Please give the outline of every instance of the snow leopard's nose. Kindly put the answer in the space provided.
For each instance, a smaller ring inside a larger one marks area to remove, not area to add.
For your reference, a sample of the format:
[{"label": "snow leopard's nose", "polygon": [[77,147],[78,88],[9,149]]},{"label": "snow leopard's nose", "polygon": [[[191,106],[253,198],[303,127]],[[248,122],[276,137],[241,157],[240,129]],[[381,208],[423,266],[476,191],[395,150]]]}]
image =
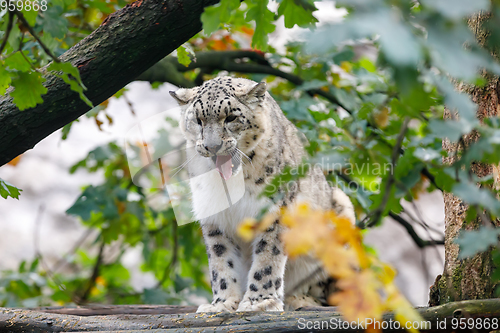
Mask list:
[{"label": "snow leopard's nose", "polygon": [[205,145],[205,149],[210,152],[214,154],[215,154],[219,151],[222,146],[222,143],[218,144],[209,144]]}]

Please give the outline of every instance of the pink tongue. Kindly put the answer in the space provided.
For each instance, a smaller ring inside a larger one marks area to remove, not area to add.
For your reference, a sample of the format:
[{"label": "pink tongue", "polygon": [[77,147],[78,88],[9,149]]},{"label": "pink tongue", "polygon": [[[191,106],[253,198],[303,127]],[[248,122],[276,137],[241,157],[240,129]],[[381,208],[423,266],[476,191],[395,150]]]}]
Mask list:
[{"label": "pink tongue", "polygon": [[224,179],[224,180],[228,180],[232,175],[232,163],[231,156],[227,155],[218,155],[216,159],[216,167],[219,172]]}]

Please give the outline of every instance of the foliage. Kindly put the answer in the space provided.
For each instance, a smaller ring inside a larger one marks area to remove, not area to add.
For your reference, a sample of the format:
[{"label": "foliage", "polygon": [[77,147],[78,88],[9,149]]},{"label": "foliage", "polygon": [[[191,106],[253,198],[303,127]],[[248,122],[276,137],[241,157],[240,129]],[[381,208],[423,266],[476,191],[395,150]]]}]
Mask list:
[{"label": "foliage", "polygon": [[[256,81],[266,80],[270,91],[288,117],[308,139],[309,162],[321,165],[331,183],[342,188],[355,203],[360,228],[378,226],[384,217],[402,212],[401,200],[412,201],[423,191],[439,190],[452,193],[468,204],[468,218],[473,219],[479,215],[486,224],[500,216],[500,205],[492,177],[477,177],[471,170],[472,163],[498,164],[500,160],[500,123],[497,117],[477,120],[476,106],[466,94],[457,91],[456,86],[481,86],[489,75],[500,74],[499,64],[478,42],[464,19],[482,9],[493,13],[483,24],[489,31],[485,46],[496,46],[500,32],[498,21],[499,4],[495,1],[401,1],[375,0],[337,1],[336,6],[347,8],[348,15],[339,23],[317,26],[315,3],[309,0],[281,0],[271,7],[268,0],[223,0],[217,5],[207,8],[201,18],[205,30],[177,50],[178,61],[185,66],[195,61],[194,54],[199,51],[225,51],[252,47],[276,76],[251,71],[238,73]],[[191,293],[209,289],[203,276],[206,260],[199,231],[193,223],[177,228],[173,209],[154,209],[149,199],[162,191],[138,187],[133,183],[121,147],[112,144],[94,149],[87,158],[77,163],[71,171],[102,172],[104,183],[86,187],[68,213],[79,217],[83,224],[98,233],[92,251],[81,249],[71,262],[78,268],[73,274],[53,273],[33,262],[33,271],[40,279],[26,273],[26,263],[16,272],[10,272],[0,286],[9,295],[0,304],[23,304],[30,299],[39,303],[97,301],[116,302],[175,302]],[[47,12],[23,13],[39,40],[19,22],[20,17],[1,12],[2,36],[8,42],[0,54],[0,93],[8,91],[21,109],[34,106],[43,99],[42,70],[56,56],[88,34],[111,12],[123,6],[126,2],[118,1],[49,2]],[[304,210],[297,213],[285,213],[284,221],[292,226],[287,243],[291,254],[341,252],[334,263],[323,257],[326,268],[332,265],[331,274],[343,280],[340,293],[331,299],[340,302],[360,297],[367,302],[366,311],[379,317],[382,310],[400,307],[410,311],[407,304],[393,288],[393,271],[363,250],[359,231],[345,225],[339,227],[340,220],[328,214]],[[133,247],[142,247],[145,271],[152,272],[158,282],[157,288],[132,291],[126,270],[119,262],[124,252]],[[488,233],[488,225],[476,231],[465,231],[458,240],[463,258],[497,244],[497,232]],[[302,42],[291,42],[279,53],[268,40],[281,16],[286,27],[315,27],[310,30],[302,30]],[[47,69],[55,71],[85,99],[83,86],[74,67],[53,61]],[[186,79],[197,82],[219,74],[214,70],[196,69],[184,73]],[[94,248],[109,248],[115,245],[119,250],[114,260],[104,262]],[[253,222],[246,221],[242,227],[244,237],[250,239],[259,227]],[[348,231],[347,235],[317,232],[329,224]],[[460,142],[470,133],[480,133],[480,139],[467,148]],[[316,223],[309,226],[300,223],[305,213],[313,215]],[[273,182],[290,181],[299,176],[285,172]],[[86,115],[97,119],[98,112],[105,112],[107,101]],[[356,316],[352,304],[341,304],[346,316]],[[445,151],[442,146],[443,140],[456,144],[456,151]],[[0,195],[18,196],[11,188],[6,193],[0,180]],[[338,241],[323,248],[326,235]],[[385,289],[386,298],[381,298],[375,289]],[[9,21],[13,22],[11,33],[6,33]],[[71,125],[66,126],[63,135],[67,136]],[[309,232],[298,232],[303,226]]]},{"label": "foliage", "polygon": [[277,214],[270,213],[259,223],[254,219],[246,219],[239,228],[240,235],[247,240],[255,236],[256,231],[263,232],[275,221],[278,215],[282,224],[289,228],[281,235],[286,251],[291,259],[301,255],[310,255],[320,260],[328,273],[335,278],[340,289],[328,297],[328,303],[338,306],[346,320],[355,322],[361,318],[371,318],[375,321],[381,320],[384,311],[393,311],[396,319],[401,323],[401,327],[412,327],[411,322],[424,322],[419,314],[401,294],[398,290],[393,281],[396,274],[392,267],[381,262],[363,247],[361,230],[354,226],[347,218],[338,216],[332,211],[323,211],[311,209],[307,204],[300,204],[295,208],[288,208]]},{"label": "foliage", "polygon": [[[65,51],[78,42],[91,32],[111,13],[127,4],[126,0],[119,0],[110,2],[105,0],[76,2],[64,0],[54,1],[20,1],[16,2],[17,9],[13,11],[3,8],[0,12],[0,40],[2,40],[0,51],[0,94],[7,92],[13,98],[14,102],[20,110],[31,108],[43,102],[43,95],[48,91],[42,84],[46,81],[42,76],[48,72],[63,79],[70,86],[73,91],[78,92],[82,100],[92,107],[92,103],[84,95],[85,87],[81,81],[78,69],[69,63],[63,63],[57,58]],[[9,86],[13,88],[8,90]]]},{"label": "foliage", "polygon": [[[274,52],[269,58],[274,67],[292,73],[306,81],[302,86],[292,87],[289,81],[269,79],[271,92],[287,115],[305,134],[310,143],[308,149],[313,161],[318,162],[330,173],[330,180],[347,191],[365,217],[359,224],[363,227],[377,225],[385,215],[402,212],[401,199],[412,201],[424,187],[428,192],[437,189],[453,193],[470,205],[471,213],[484,210],[487,218],[491,220],[500,215],[500,203],[490,177],[479,178],[471,171],[471,163],[483,162],[494,164],[500,162],[498,137],[499,123],[496,117],[478,120],[476,116],[476,106],[467,95],[454,89],[456,82],[481,85],[485,82],[480,71],[500,74],[500,65],[477,41],[464,18],[480,10],[498,12],[497,2],[480,1],[476,2],[426,1],[415,2],[365,1],[338,1],[336,6],[346,6],[350,12],[342,22],[323,26],[305,33],[306,42],[289,44],[284,55]],[[470,147],[457,147],[456,151],[448,152],[442,149],[442,140],[456,142],[473,131],[480,133],[481,138]],[[345,42],[363,39],[362,45],[373,46],[377,56],[375,61],[365,56],[356,56],[356,44]],[[490,36],[498,36],[497,16],[491,16],[483,25],[488,28]],[[281,1],[277,14],[285,14],[285,22],[294,16],[284,9],[288,2]],[[311,89],[321,89],[326,100],[311,96]],[[451,115],[444,120],[443,104],[449,108]],[[464,252],[473,251],[466,242],[461,244]],[[443,164],[442,157],[455,158],[452,163]],[[309,9],[314,13],[314,7],[301,6]],[[210,8],[214,21],[216,16]],[[403,125],[410,120],[408,128]]]},{"label": "foliage", "polygon": [[21,190],[5,181],[0,178],[0,196],[1,196],[5,199],[7,199],[7,197],[11,197],[17,199],[19,199],[19,197]]},{"label": "foliage", "polygon": [[[186,301],[190,295],[208,296],[209,284],[204,280],[203,268],[207,266],[207,259],[199,227],[195,223],[178,227],[172,208],[154,209],[147,202],[145,193],[131,181],[125,154],[118,145],[112,143],[92,150],[86,158],[75,164],[70,171],[74,173],[82,169],[88,172],[103,172],[105,181],[101,184],[86,186],[76,201],[66,212],[78,216],[86,227],[93,231],[96,239],[87,247],[75,248],[76,253],[69,253],[63,261],[70,269],[62,273],[62,266],[51,267],[38,265],[43,258],[36,259],[27,271],[27,263],[23,262],[17,272],[3,272],[0,281],[0,306],[29,306],[72,303],[101,302],[112,304],[135,304],[146,303],[179,304]],[[120,261],[123,255],[134,248],[142,253],[142,263],[141,270],[153,274],[157,282],[155,286],[137,291],[130,286],[130,274]]]}]

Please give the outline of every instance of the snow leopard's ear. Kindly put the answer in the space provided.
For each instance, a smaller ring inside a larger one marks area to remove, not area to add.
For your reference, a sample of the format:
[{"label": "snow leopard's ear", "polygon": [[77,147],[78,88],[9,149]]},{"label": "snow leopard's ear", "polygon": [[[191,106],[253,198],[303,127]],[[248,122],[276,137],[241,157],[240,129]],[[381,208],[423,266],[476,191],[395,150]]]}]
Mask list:
[{"label": "snow leopard's ear", "polygon": [[260,82],[254,86],[243,96],[243,100],[245,100],[246,104],[252,107],[256,106],[263,101],[265,96],[266,90],[267,87],[265,82]]},{"label": "snow leopard's ear", "polygon": [[170,94],[178,103],[181,106],[188,104],[194,97],[198,91],[198,87],[190,89],[181,88],[174,92],[175,91],[169,91]]}]

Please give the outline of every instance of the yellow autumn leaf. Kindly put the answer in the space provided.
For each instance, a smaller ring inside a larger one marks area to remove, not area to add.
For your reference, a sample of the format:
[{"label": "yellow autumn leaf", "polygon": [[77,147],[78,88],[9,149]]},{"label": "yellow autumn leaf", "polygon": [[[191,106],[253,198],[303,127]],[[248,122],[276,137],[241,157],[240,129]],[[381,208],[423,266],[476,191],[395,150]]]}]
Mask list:
[{"label": "yellow autumn leaf", "polygon": [[383,109],[379,111],[374,114],[374,118],[375,122],[379,128],[383,128],[382,129],[388,126],[389,122],[389,109],[386,107],[383,108]]},{"label": "yellow autumn leaf", "polygon": [[[430,329],[430,327],[424,327],[427,323],[399,291],[394,284],[391,283],[390,285],[386,286],[385,290],[387,293],[387,299],[385,303],[385,308],[389,311],[393,311],[395,318],[401,325],[401,327],[405,327],[409,331],[413,333],[418,333],[420,329]],[[418,323],[419,327],[415,326],[414,323]]]},{"label": "yellow autumn leaf", "polygon": [[301,224],[284,232],[282,235],[282,239],[284,243],[285,250],[290,257],[294,257],[298,255],[304,254],[308,254],[314,247],[318,245],[318,241],[320,241],[321,233],[323,229],[314,224],[301,223]]},{"label": "yellow autumn leaf", "polygon": [[337,286],[341,290],[331,295],[328,300],[330,304],[338,306],[344,318],[348,321],[356,321],[359,319],[371,318],[375,320],[381,320],[384,308],[382,300],[379,291],[380,286],[371,270],[362,270],[359,274],[343,279],[337,281]]},{"label": "yellow autumn leaf", "polygon": [[256,228],[257,222],[255,219],[251,218],[247,218],[241,222],[238,227],[238,234],[244,241],[248,242],[252,240],[255,236],[256,232]]},{"label": "yellow autumn leaf", "polygon": [[279,215],[276,213],[268,213],[260,222],[253,218],[247,218],[242,221],[239,225],[237,230],[240,237],[244,240],[248,242],[255,238],[255,237],[258,232],[262,232],[269,228],[271,225],[279,219]]},{"label": "yellow autumn leaf", "polygon": [[350,62],[346,61],[342,61],[340,65],[341,68],[346,72],[350,72],[352,69],[352,64]]},{"label": "yellow autumn leaf", "polygon": [[354,252],[334,242],[328,242],[321,251],[316,251],[316,257],[322,262],[325,269],[329,274],[335,278],[339,279],[348,277],[353,275],[357,273],[356,269],[357,267],[357,259]]}]

